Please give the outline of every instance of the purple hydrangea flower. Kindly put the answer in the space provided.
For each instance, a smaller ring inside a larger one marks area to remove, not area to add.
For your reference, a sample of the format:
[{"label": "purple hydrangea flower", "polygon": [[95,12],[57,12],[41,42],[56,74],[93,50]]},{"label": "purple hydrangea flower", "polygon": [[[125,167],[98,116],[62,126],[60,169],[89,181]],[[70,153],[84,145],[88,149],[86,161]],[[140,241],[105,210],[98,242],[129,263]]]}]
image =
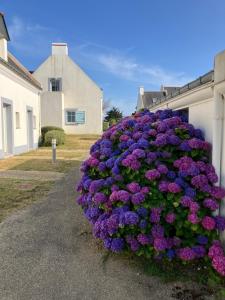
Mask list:
[{"label": "purple hydrangea flower", "polygon": [[111,242],[111,250],[114,252],[121,252],[123,249],[125,245],[124,240],[123,238],[113,238]]},{"label": "purple hydrangea flower", "polygon": [[167,192],[168,190],[168,186],[169,182],[163,181],[162,180],[159,184],[159,186],[158,186],[160,191],[163,192]]},{"label": "purple hydrangea flower", "polygon": [[136,156],[138,158],[144,158],[146,155],[144,150],[142,149],[135,149],[132,153],[132,155]]},{"label": "purple hydrangea flower", "polygon": [[102,188],[104,184],[104,180],[102,179],[98,179],[100,180],[93,180],[90,185],[89,187],[89,191],[92,193],[96,193],[97,192]]},{"label": "purple hydrangea flower", "polygon": [[171,212],[172,213],[168,213],[165,218],[166,222],[170,224],[174,223],[174,222],[176,218],[176,217],[175,213]]},{"label": "purple hydrangea flower", "polygon": [[155,238],[154,243],[154,247],[156,251],[162,251],[166,249],[167,247],[167,242],[165,238]]},{"label": "purple hydrangea flower", "polygon": [[200,235],[198,236],[197,237],[197,242],[202,245],[206,245],[208,242],[208,238],[206,236]]},{"label": "purple hydrangea flower", "polygon": [[152,208],[151,210],[150,217],[150,221],[153,223],[158,223],[160,222],[160,218],[162,209],[160,208]]},{"label": "purple hydrangea flower", "polygon": [[107,197],[104,193],[100,192],[99,192],[95,194],[94,197],[94,203],[98,205],[106,202],[108,198]]},{"label": "purple hydrangea flower", "polygon": [[181,192],[181,188],[178,184],[174,182],[175,183],[169,183],[168,186],[168,191],[172,193],[177,193]]},{"label": "purple hydrangea flower", "polygon": [[139,184],[135,182],[131,182],[131,183],[127,185],[127,189],[132,193],[136,193],[140,192],[141,188]]},{"label": "purple hydrangea flower", "polygon": [[220,231],[221,231],[225,230],[225,218],[222,216],[217,216],[213,219],[215,219],[216,225],[216,229]]},{"label": "purple hydrangea flower", "polygon": [[141,207],[137,209],[137,212],[140,217],[147,217],[148,213],[148,211],[145,207]]},{"label": "purple hydrangea flower", "polygon": [[158,170],[154,169],[150,170],[149,170],[145,173],[145,177],[149,180],[152,181],[156,179],[160,178],[160,174]]},{"label": "purple hydrangea flower", "polygon": [[196,224],[200,222],[200,220],[196,214],[197,213],[191,213],[189,214],[188,215],[188,221],[193,224]]},{"label": "purple hydrangea flower", "polygon": [[167,174],[168,172],[168,168],[166,166],[161,164],[161,165],[158,166],[157,169],[160,173],[161,174]]},{"label": "purple hydrangea flower", "polygon": [[215,228],[216,224],[215,220],[211,217],[207,216],[205,216],[204,218],[203,216],[202,223],[201,221],[203,227],[207,230],[211,231],[212,230]]},{"label": "purple hydrangea flower", "polygon": [[167,256],[169,260],[172,260],[176,255],[174,250],[173,249],[169,249],[166,253],[166,257]]},{"label": "purple hydrangea flower", "polygon": [[189,247],[184,247],[186,248],[180,248],[177,252],[178,256],[181,260],[188,261],[192,260],[196,258],[196,254],[195,254],[194,250]]},{"label": "purple hydrangea flower", "polygon": [[104,247],[109,250],[111,249],[111,246],[112,238],[106,238],[104,241]]},{"label": "purple hydrangea flower", "polygon": [[158,224],[156,224],[152,226],[151,232],[153,237],[156,238],[162,238],[164,235],[164,228],[160,225]]},{"label": "purple hydrangea flower", "polygon": [[142,245],[147,245],[152,243],[152,241],[149,235],[144,234],[140,233],[141,234],[138,234],[137,238],[138,242]]},{"label": "purple hydrangea flower", "polygon": [[169,179],[175,179],[176,177],[176,173],[173,171],[168,171],[167,176]]},{"label": "purple hydrangea flower", "polygon": [[214,200],[210,198],[206,198],[205,200],[204,198],[203,205],[204,207],[208,208],[213,211],[217,210],[219,207],[218,203]]},{"label": "purple hydrangea flower", "polygon": [[140,229],[145,229],[147,227],[148,223],[147,221],[142,219],[139,224]]},{"label": "purple hydrangea flower", "polygon": [[130,195],[127,191],[123,190],[119,190],[117,193],[117,198],[118,200],[123,202],[126,203],[130,200]]},{"label": "purple hydrangea flower", "polygon": [[135,212],[129,211],[127,212],[125,212],[124,216],[125,220],[125,224],[128,225],[136,225],[139,221],[139,217]]},{"label": "purple hydrangea flower", "polygon": [[193,246],[192,249],[194,251],[196,259],[197,258],[201,258],[205,256],[206,254],[206,249],[202,246],[196,245],[198,246]]},{"label": "purple hydrangea flower", "polygon": [[140,193],[133,194],[131,197],[131,201],[134,205],[138,205],[142,203],[145,199],[145,195],[143,193],[139,192]]}]

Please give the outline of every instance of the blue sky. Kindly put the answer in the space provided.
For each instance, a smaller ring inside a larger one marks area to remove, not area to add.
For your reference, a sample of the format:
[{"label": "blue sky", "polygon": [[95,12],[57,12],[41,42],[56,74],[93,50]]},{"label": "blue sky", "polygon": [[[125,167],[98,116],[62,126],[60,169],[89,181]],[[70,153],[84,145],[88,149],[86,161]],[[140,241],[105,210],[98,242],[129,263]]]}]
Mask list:
[{"label": "blue sky", "polygon": [[146,90],[158,90],[161,84],[170,85],[182,85],[212,69],[215,54],[225,49],[225,0],[219,0],[120,0],[66,0],[62,1],[42,0],[2,0],[0,10],[4,12],[11,38],[10,47],[11,52],[30,70],[34,70],[50,53],[50,42],[67,42],[69,47],[69,54],[104,90],[104,98],[111,101],[111,105],[117,105],[126,115],[134,111],[139,86],[144,86]]}]

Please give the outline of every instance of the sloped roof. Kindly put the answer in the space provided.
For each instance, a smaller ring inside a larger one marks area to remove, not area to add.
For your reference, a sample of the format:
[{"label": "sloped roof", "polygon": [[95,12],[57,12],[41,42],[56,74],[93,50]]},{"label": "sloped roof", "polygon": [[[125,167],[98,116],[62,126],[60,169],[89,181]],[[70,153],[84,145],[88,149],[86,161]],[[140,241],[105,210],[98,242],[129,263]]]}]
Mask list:
[{"label": "sloped roof", "polygon": [[0,38],[5,38],[8,42],[10,39],[9,34],[7,28],[4,17],[3,13],[0,12]]},{"label": "sloped roof", "polygon": [[166,94],[169,95],[175,92],[180,89],[180,87],[168,86],[169,87],[164,86],[164,90],[168,93]]},{"label": "sloped roof", "polygon": [[[177,88],[166,95],[165,94],[160,97],[160,95],[157,100],[157,101],[150,103],[150,107],[152,107],[159,104],[160,103],[171,99],[179,95],[196,88],[202,85],[212,83],[214,80],[214,70],[212,70],[194,80],[179,88]],[[164,91],[166,89],[168,89],[168,87],[164,87]]]},{"label": "sloped roof", "polygon": [[2,64],[15,73],[28,82],[37,88],[41,90],[41,85],[20,62],[9,52],[8,53],[8,61],[3,60],[5,59],[0,58],[0,63]]},{"label": "sloped roof", "polygon": [[142,98],[143,102],[143,106],[146,107],[147,107],[153,103],[154,103],[153,99],[157,99],[163,97],[161,96],[165,96],[165,92],[163,91],[150,91],[148,92],[144,92],[144,94]]}]

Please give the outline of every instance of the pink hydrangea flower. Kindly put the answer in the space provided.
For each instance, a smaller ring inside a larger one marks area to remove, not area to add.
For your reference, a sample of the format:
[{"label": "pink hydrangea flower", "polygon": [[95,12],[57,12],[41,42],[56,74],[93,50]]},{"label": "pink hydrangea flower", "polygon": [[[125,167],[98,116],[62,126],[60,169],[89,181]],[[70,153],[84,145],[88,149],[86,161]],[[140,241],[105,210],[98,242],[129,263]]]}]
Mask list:
[{"label": "pink hydrangea flower", "polygon": [[207,216],[206,216],[204,217],[203,217],[202,221],[202,225],[205,229],[210,231],[214,229],[216,224],[215,220],[211,217]]}]

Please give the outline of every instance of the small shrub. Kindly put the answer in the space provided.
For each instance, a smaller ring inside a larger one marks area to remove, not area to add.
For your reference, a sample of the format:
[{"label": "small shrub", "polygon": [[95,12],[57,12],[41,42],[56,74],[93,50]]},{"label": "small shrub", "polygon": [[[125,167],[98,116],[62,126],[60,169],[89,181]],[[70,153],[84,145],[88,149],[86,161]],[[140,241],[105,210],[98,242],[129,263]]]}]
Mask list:
[{"label": "small shrub", "polygon": [[44,144],[45,139],[45,135],[48,131],[57,130],[65,132],[64,131],[62,128],[54,126],[45,126],[41,128],[41,143]]},{"label": "small shrub", "polygon": [[218,209],[221,199],[225,197],[225,190],[214,185],[218,180],[214,167],[210,163],[209,158],[211,150],[210,144],[204,140],[202,132],[187,122],[185,115],[175,111],[167,110],[154,113],[144,110],[122,120],[117,124],[110,127],[90,149],[90,156],[83,164],[81,170],[84,174],[78,187],[81,194],[77,201],[82,207],[86,217],[92,225],[95,237],[102,240],[106,248],[114,252],[129,251],[145,257],[168,261],[174,260],[184,264],[198,260],[208,261],[220,275],[225,276],[225,258],[222,246],[219,240],[219,233],[225,229],[225,217],[212,215]]},{"label": "small shrub", "polygon": [[64,144],[65,142],[65,135],[64,131],[60,130],[50,130],[52,131],[48,131],[45,135],[44,144],[46,146],[51,146],[52,144],[52,139],[56,139],[56,144],[59,145]]}]

